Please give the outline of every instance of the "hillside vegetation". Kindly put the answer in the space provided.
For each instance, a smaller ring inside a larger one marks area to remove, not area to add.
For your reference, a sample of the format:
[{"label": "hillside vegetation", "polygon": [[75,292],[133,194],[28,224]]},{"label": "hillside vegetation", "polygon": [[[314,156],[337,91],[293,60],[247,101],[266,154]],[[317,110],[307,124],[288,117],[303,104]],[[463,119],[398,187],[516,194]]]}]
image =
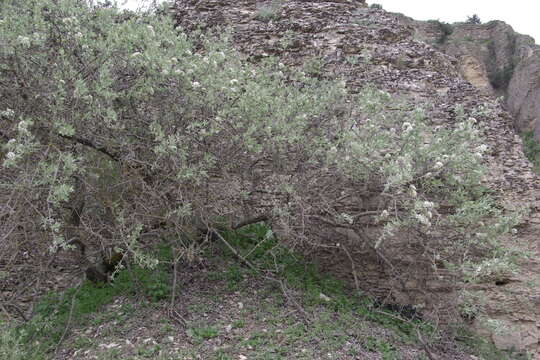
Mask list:
[{"label": "hillside vegetation", "polygon": [[[186,279],[191,278],[213,299],[205,304],[214,307],[225,289],[205,287],[214,275],[224,280],[237,303],[236,286],[263,292],[270,283],[279,295],[270,311],[278,312],[264,329],[245,330],[249,351],[263,347],[253,358],[280,358],[291,357],[297,343],[308,352],[293,357],[320,358],[325,354],[376,352],[386,359],[397,358],[398,350],[412,341],[410,358],[448,352],[449,328],[419,321],[422,304],[389,306],[382,300],[365,296],[351,258],[354,289],[342,289],[307,265],[328,249],[350,255],[350,249],[365,249],[378,258],[381,268],[396,277],[410,265],[401,263],[406,253],[423,273],[443,271],[457,289],[463,281],[499,280],[512,272],[518,254],[500,244],[501,239],[514,233],[520,214],[507,215],[482,181],[486,173],[484,155],[487,150],[476,119],[458,107],[453,125],[434,127],[421,108],[410,109],[386,92],[368,84],[357,94],[350,93],[342,79],[325,79],[314,66],[310,72],[288,67],[271,57],[255,64],[244,61],[229,43],[229,33],[186,32],[175,25],[163,7],[144,13],[121,12],[113,6],[99,6],[80,0],[5,0],[0,11],[0,130],[2,171],[0,175],[0,266],[5,300],[2,309],[6,318],[0,349],[9,359],[74,356],[73,351],[63,352],[62,346],[87,349],[83,326],[106,305],[118,299],[117,324],[130,318],[133,295],[162,304],[168,317],[197,345],[173,356],[188,358],[195,352],[222,359],[243,355],[215,346],[209,350],[196,346],[224,335],[222,328],[247,326],[242,316],[217,322],[197,317],[203,310],[192,307],[187,321],[178,310],[179,300],[189,301]],[[107,250],[123,254],[112,284],[81,283],[82,272],[96,264]],[[451,315],[446,324],[482,314],[474,300],[461,293],[459,302],[446,304]],[[387,339],[403,336],[394,346],[384,337],[351,333],[346,329],[363,327],[366,321],[393,328]],[[155,343],[138,349],[135,358],[166,356]],[[75,277],[63,277],[60,285],[50,283],[51,274],[62,269],[80,268]],[[254,232],[248,245],[237,239],[241,230]],[[290,317],[279,304],[296,314],[285,329],[277,323]],[[231,253],[224,267],[210,265],[223,260],[215,251]],[[425,309],[432,319],[444,317],[434,309]],[[19,300],[30,295],[33,310]],[[320,341],[321,349],[308,349],[312,341]],[[56,290],[48,297],[43,297],[45,290]]]}]

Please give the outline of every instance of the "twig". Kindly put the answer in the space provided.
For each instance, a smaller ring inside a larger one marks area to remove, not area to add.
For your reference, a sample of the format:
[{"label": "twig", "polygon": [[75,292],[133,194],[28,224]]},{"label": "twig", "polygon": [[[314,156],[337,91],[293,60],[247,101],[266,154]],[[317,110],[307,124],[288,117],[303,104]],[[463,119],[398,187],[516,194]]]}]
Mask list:
[{"label": "twig", "polygon": [[379,314],[386,315],[387,316],[395,319],[405,323],[411,323],[410,321],[399,316],[383,311],[375,309],[371,309],[373,310],[371,311]]},{"label": "twig", "polygon": [[[283,294],[287,299],[291,303],[296,307],[298,312],[303,315],[302,321],[307,325],[308,325],[311,318],[309,315],[302,307],[293,297],[288,294],[287,288],[283,280],[272,277],[267,275],[266,279],[279,283]],[[276,258],[272,252],[274,263],[277,272],[278,270],[278,264],[277,266]]]},{"label": "twig", "polygon": [[67,323],[63,333],[57,345],[55,350],[55,354],[57,354],[60,349],[60,347],[66,336],[68,332],[71,325],[75,303],[76,296],[77,296],[82,287],[82,281],[78,286],[76,291],[75,292],[72,297],[70,310]]},{"label": "twig", "polygon": [[170,307],[171,311],[174,306],[175,302],[176,291],[177,279],[177,266],[178,262],[176,258],[176,256],[173,261],[174,261],[173,268],[173,280],[171,296],[170,305]]},{"label": "twig", "polygon": [[173,281],[171,297],[168,313],[169,317],[170,317],[180,323],[180,324],[185,326],[187,323],[185,319],[175,310],[174,310],[176,294],[177,280],[177,271],[178,259],[175,255],[173,267]]},{"label": "twig", "polygon": [[105,147],[96,145],[90,141],[86,139],[74,136],[71,136],[60,134],[57,135],[65,139],[71,140],[78,143],[94,149],[95,150],[102,153],[106,155],[111,159],[115,161],[119,161],[119,156],[114,154],[111,152],[106,148]]},{"label": "twig", "polygon": [[290,296],[284,283],[283,280],[274,278],[269,276],[266,276],[267,279],[278,283],[279,284],[283,294],[290,303],[296,308],[298,312],[302,314],[302,319],[305,324],[309,324],[309,320],[312,318],[309,315],[297,301],[291,296]]},{"label": "twig", "polygon": [[355,263],[352,257],[347,249],[344,245],[340,244],[340,247],[343,249],[350,261],[352,269],[352,272],[354,279],[356,291],[359,292],[360,290],[359,282],[357,276]]},{"label": "twig", "polygon": [[424,340],[419,330],[417,328],[416,330],[417,336],[426,354],[430,360],[438,360],[439,358],[432,353],[427,344]]},{"label": "twig", "polygon": [[19,315],[26,323],[28,320],[28,319],[24,313],[19,307],[14,304],[10,302],[8,303],[1,303],[0,306],[1,306],[3,311],[5,312],[7,316],[11,318],[10,314],[9,313],[6,308],[6,306],[11,306]]},{"label": "twig", "polygon": [[222,237],[218,232],[213,229],[209,230],[214,234],[232,251],[234,255],[247,265],[247,266],[253,270],[258,271],[258,269],[250,262],[241,255],[231,246],[227,240]]},{"label": "twig", "polygon": [[256,223],[268,220],[268,216],[264,214],[255,217],[244,219],[244,220],[233,225],[231,229],[236,230],[242,227]]},{"label": "twig", "polygon": [[[288,293],[286,286],[282,280],[267,275],[264,277],[268,280],[278,283],[284,295],[290,303],[292,303],[303,316],[303,321],[307,324],[310,317],[307,313]],[[253,270],[258,271],[258,269],[250,262],[238,253],[234,247],[227,242],[219,233],[212,229],[210,230],[215,233],[218,238],[232,251],[235,256],[243,262],[249,267]]]},{"label": "twig", "polygon": [[249,258],[250,255],[262,244],[267,240],[268,240],[268,237],[265,237],[255,245],[245,256],[246,259]]},{"label": "twig", "polygon": [[5,307],[3,303],[2,305],[0,302],[0,305],[2,309],[5,313],[6,315],[9,319],[10,321],[11,319],[12,318],[10,314]]}]

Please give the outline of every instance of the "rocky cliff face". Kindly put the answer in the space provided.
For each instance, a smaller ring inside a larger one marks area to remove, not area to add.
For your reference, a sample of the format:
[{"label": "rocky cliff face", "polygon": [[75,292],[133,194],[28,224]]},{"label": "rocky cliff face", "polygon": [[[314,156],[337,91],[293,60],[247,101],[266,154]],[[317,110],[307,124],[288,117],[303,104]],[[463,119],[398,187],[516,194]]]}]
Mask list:
[{"label": "rocky cliff face", "polygon": [[513,115],[516,129],[520,131],[534,131],[536,139],[540,141],[540,46],[536,45],[532,37],[516,33],[511,26],[501,21],[494,21],[484,24],[471,24],[457,23],[452,25],[453,33],[445,35],[444,30],[440,23],[415,21],[409,18],[401,17],[404,23],[413,26],[417,37],[433,45],[450,56],[456,57],[459,63],[460,73],[474,86],[488,93],[498,96],[504,96],[509,112]]},{"label": "rocky cliff face", "polygon": [[[446,46],[454,56],[449,56],[425,42],[435,42],[442,35],[435,24],[416,22],[381,10],[368,8],[363,1],[341,0],[291,0],[280,3],[245,0],[231,1],[215,0],[176,0],[174,7],[178,25],[189,31],[199,28],[232,27],[232,42],[243,57],[255,63],[269,56],[277,56],[282,63],[308,71],[314,76],[344,79],[350,92],[354,93],[367,84],[372,84],[408,102],[412,108],[424,106],[434,126],[456,122],[456,105],[463,108],[466,114],[482,122],[485,139],[492,153],[487,158],[492,173],[486,182],[511,209],[528,203],[532,210],[519,233],[519,245],[537,256],[522,264],[522,271],[502,286],[491,284],[478,285],[474,290],[486,301],[487,315],[506,326],[502,333],[495,333],[486,328],[482,330],[502,348],[528,349],[540,360],[540,262],[538,258],[540,254],[540,180],[531,170],[531,165],[524,157],[520,138],[514,133],[514,121],[501,102],[494,99],[494,90],[488,81],[489,73],[506,67],[513,58],[519,59],[518,68],[509,88],[514,89],[520,85],[517,80],[522,71],[532,71],[533,65],[526,65],[531,46],[527,39],[511,42],[504,33],[495,41],[490,34],[504,24],[495,23],[489,27],[473,27],[484,40],[482,46],[473,46],[473,41],[448,42]],[[419,294],[414,292],[415,282],[413,278],[402,293],[402,301],[418,301]],[[370,274],[366,274],[366,291],[373,291],[377,286],[384,287],[379,278],[370,282]],[[430,291],[448,297],[443,283],[432,281]],[[467,33],[465,26],[453,34],[451,39],[457,39]],[[518,99],[523,100],[530,95],[525,90]],[[459,77],[463,73],[475,86]],[[499,55],[493,57],[492,51],[501,50]]]}]

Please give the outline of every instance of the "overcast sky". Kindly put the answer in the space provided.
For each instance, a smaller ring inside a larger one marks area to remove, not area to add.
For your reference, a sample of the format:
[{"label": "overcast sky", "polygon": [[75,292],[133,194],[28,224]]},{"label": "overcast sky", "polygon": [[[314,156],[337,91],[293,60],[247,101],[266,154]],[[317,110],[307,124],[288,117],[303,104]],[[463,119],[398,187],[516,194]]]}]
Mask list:
[{"label": "overcast sky", "polygon": [[381,4],[385,10],[393,12],[398,12],[418,20],[423,20],[438,19],[438,20],[451,23],[466,20],[468,16],[475,14],[479,16],[482,22],[487,22],[493,20],[500,20],[504,21],[513,27],[513,29],[519,33],[529,35],[535,38],[537,44],[540,40],[540,1],[536,0],[515,0],[511,1],[495,0],[453,0],[449,1],[435,0],[368,0],[369,4],[376,3]]},{"label": "overcast sky", "polygon": [[[418,20],[424,20],[437,19],[441,21],[452,23],[466,20],[469,15],[477,14],[483,22],[487,22],[491,20],[501,20],[511,25],[517,32],[535,37],[536,43],[540,43],[540,6],[540,0],[515,0],[511,1],[505,0],[452,0],[448,1],[438,0],[367,0],[369,4],[376,3],[381,4],[385,10],[393,12],[398,12]],[[119,4],[125,3],[125,6],[133,9],[142,4],[147,3],[151,0],[118,0]]]}]

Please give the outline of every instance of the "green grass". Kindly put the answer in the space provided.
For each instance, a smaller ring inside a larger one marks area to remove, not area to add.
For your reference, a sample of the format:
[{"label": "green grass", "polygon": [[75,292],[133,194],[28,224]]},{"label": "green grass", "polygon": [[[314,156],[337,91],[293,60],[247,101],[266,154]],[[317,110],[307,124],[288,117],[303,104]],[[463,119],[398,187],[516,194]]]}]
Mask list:
[{"label": "green grass", "polygon": [[522,132],[521,135],[523,143],[523,150],[526,156],[533,165],[534,171],[538,174],[540,174],[540,143],[534,139],[534,135],[532,131]]},{"label": "green grass", "polygon": [[[282,247],[266,226],[253,225],[236,232],[224,232],[224,237],[240,255],[249,260],[258,270],[254,271],[240,262],[235,254],[222,243],[215,243],[215,259],[227,265],[207,274],[208,279],[222,284],[222,289],[231,293],[249,293],[254,282],[269,271],[286,285],[290,293],[309,315],[307,326],[298,312],[293,316],[282,312],[290,306],[289,301],[275,282],[268,282],[265,289],[268,293],[256,309],[246,307],[234,321],[227,323],[209,323],[205,320],[191,322],[186,331],[194,347],[201,349],[207,341],[223,336],[220,330],[225,324],[231,324],[233,342],[259,359],[288,359],[294,354],[309,359],[317,353],[340,353],[352,339],[361,339],[363,350],[377,353],[384,359],[398,359],[399,353],[394,344],[414,344],[418,342],[416,330],[420,330],[426,340],[436,338],[432,326],[419,320],[403,321],[398,319],[399,315],[375,306],[370,298],[350,292],[343,282],[319,270],[316,265],[301,256]],[[131,272],[125,271],[119,273],[113,284],[100,286],[87,282],[79,289],[70,289],[64,293],[51,293],[40,301],[35,310],[37,314],[33,321],[16,331],[11,330],[12,340],[22,344],[33,344],[32,349],[41,349],[41,354],[45,354],[56,346],[67,324],[73,300],[72,324],[97,326],[109,323],[122,324],[135,315],[134,306],[127,304],[110,311],[100,313],[105,305],[112,303],[117,296],[144,296],[148,304],[165,300],[170,294],[170,248],[164,245],[158,247],[155,254],[164,263],[154,270],[148,270],[131,265]],[[210,311],[220,298],[217,294],[215,299],[209,297],[205,301],[186,304],[187,311],[195,314]],[[148,345],[136,349],[137,358],[155,358],[160,351],[159,347]],[[71,342],[73,347],[80,349],[93,347],[92,342],[79,336]],[[235,358],[229,351],[216,349],[210,358],[223,359]],[[165,335],[175,329],[167,322],[161,322],[160,333]],[[373,328],[384,329],[384,336],[370,336]],[[102,354],[102,358],[117,358],[118,354],[111,352]],[[467,346],[472,346],[471,337],[467,337],[465,342]],[[352,357],[357,350],[352,348],[347,350]],[[27,355],[14,359],[35,358]],[[22,353],[30,350],[21,345]],[[308,344],[316,344],[316,348],[311,348]],[[489,353],[481,349],[478,354]],[[298,348],[305,349],[298,355]],[[261,323],[259,327],[253,327],[256,323]]]},{"label": "green grass", "polygon": [[198,342],[202,342],[203,341],[212,339],[218,336],[219,334],[218,328],[214,326],[202,325],[203,326],[198,326],[189,328],[187,331],[188,336],[189,336],[194,340]]},{"label": "green grass", "polygon": [[[318,312],[318,323],[311,325],[317,327],[318,340],[322,338],[325,333],[347,328],[351,326],[350,317],[360,317],[368,321],[382,325],[386,328],[394,330],[400,340],[412,343],[417,341],[416,329],[420,329],[428,338],[433,332],[432,326],[417,320],[407,322],[399,320],[391,311],[383,310],[375,312],[371,299],[347,292],[343,282],[330,275],[319,270],[316,265],[280,246],[276,239],[270,235],[269,229],[262,225],[252,225],[234,233],[227,233],[223,236],[239,253],[250,261],[262,271],[271,270],[280,278],[284,280],[288,287],[302,294],[300,301],[304,307]],[[245,277],[256,275],[248,267],[234,266],[228,268],[226,278],[229,284],[234,283],[236,287]],[[304,336],[302,326],[297,327],[292,326],[287,334],[289,339],[298,338]],[[325,322],[323,312],[328,312],[329,316],[338,312],[340,318]],[[220,252],[226,257],[235,258],[236,256],[224,245]],[[279,291],[275,295],[276,305],[285,300]],[[330,300],[321,299],[321,294],[326,295]]]},{"label": "green grass", "polygon": [[383,360],[391,360],[398,359],[396,352],[394,348],[391,344],[383,340],[370,336],[365,339],[364,344],[365,349],[371,352],[376,352],[381,354]]},{"label": "green grass", "polygon": [[[112,303],[114,299],[121,295],[131,296],[144,295],[148,301],[153,302],[161,301],[170,295],[171,287],[166,263],[170,258],[170,251],[165,247],[159,246],[155,255],[163,263],[153,270],[142,268],[138,266],[131,266],[130,270],[124,270],[120,272],[112,284],[104,284],[96,285],[86,280],[79,288],[71,288],[62,293],[58,292],[51,292],[42,298],[37,304],[34,310],[35,315],[32,320],[18,329],[19,340],[23,343],[35,342],[41,351],[45,353],[53,349],[60,340],[69,323],[79,325],[97,325],[112,321],[123,322],[132,315],[134,308],[130,305],[124,305],[112,312],[98,313],[106,305]],[[97,313],[96,317],[89,316]]]}]

